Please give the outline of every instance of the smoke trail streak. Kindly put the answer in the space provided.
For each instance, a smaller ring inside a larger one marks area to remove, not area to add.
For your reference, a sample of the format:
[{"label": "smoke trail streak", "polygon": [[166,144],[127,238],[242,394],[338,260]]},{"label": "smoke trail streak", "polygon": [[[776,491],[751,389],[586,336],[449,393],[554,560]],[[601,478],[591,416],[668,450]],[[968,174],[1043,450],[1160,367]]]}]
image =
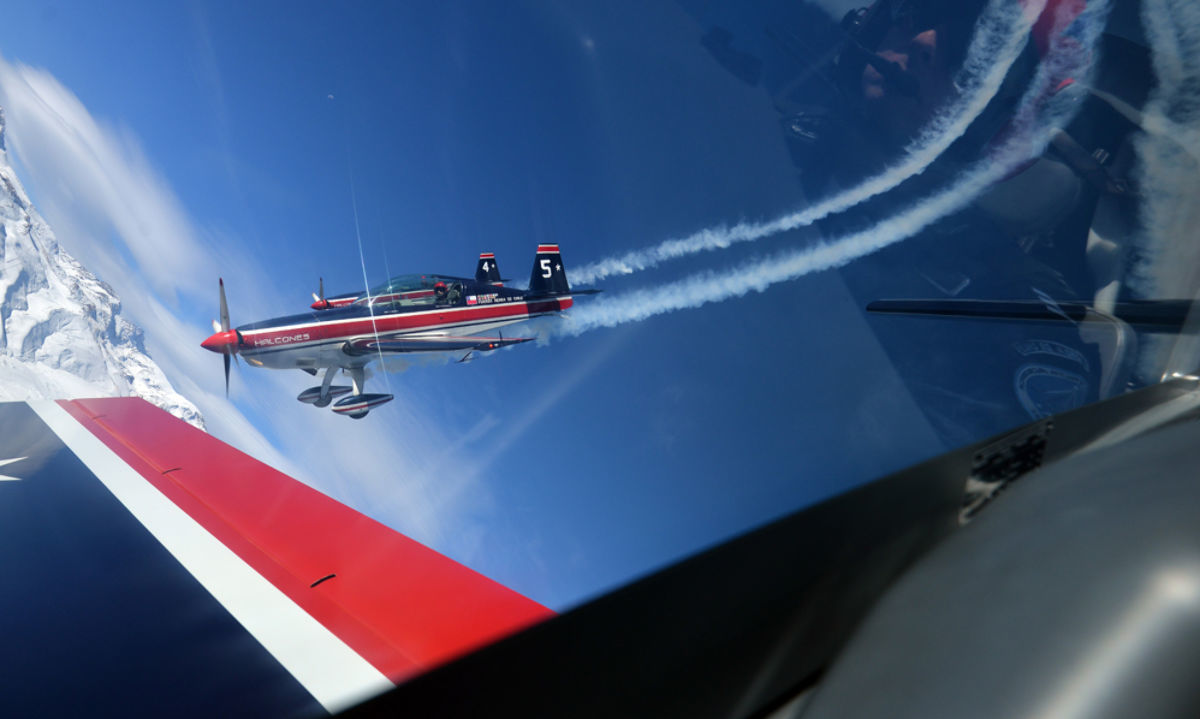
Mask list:
[{"label": "smoke trail streak", "polygon": [[1047,0],[1033,0],[1024,6],[1013,0],[991,0],[979,19],[962,67],[955,80],[959,100],[941,108],[924,128],[903,150],[904,158],[877,175],[848,190],[818,202],[805,209],[768,222],[746,223],[705,229],[682,239],[671,239],[651,248],[633,251],[584,266],[572,272],[576,283],[588,283],[616,274],[627,274],[656,266],[662,262],[700,252],[726,248],[734,244],[753,241],[811,224],[827,216],[841,212],[889,190],[923,171],[965,132],[999,90],[1009,70],[1026,46],[1032,24],[1045,8]]},{"label": "smoke trail streak", "polygon": [[[1141,12],[1157,84],[1143,109],[1140,125],[1144,132],[1135,142],[1138,160],[1137,180],[1141,198],[1138,230],[1134,239],[1139,261],[1131,268],[1130,289],[1142,298],[1194,298],[1200,282],[1197,272],[1200,250],[1195,241],[1195,228],[1200,222],[1200,206],[1195,202],[1196,188],[1200,181],[1200,73],[1200,6],[1192,0],[1144,0]],[[1200,346],[1187,327],[1178,337],[1144,337],[1136,371],[1143,380],[1152,381],[1171,371],[1192,372],[1200,363]]]},{"label": "smoke trail streak", "polygon": [[1085,81],[1092,63],[1092,53],[1107,13],[1108,2],[1091,3],[1077,21],[1078,29],[1064,42],[1059,35],[1020,102],[1009,139],[996,151],[959,175],[948,187],[912,207],[865,230],[829,240],[803,250],[787,252],[721,272],[706,272],[652,289],[637,291],[578,307],[558,329],[559,334],[576,335],[594,329],[643,320],[656,315],[737,297],[818,271],[835,268],[911,236],[939,219],[965,207],[985,190],[1032,157],[1041,154],[1056,130],[1066,124],[1078,109],[1078,84],[1051,97],[1047,95],[1063,76]]},{"label": "smoke trail streak", "polygon": [[1171,0],[1144,0],[1143,21],[1151,48],[1153,66],[1158,81],[1157,88],[1144,109],[1142,126],[1146,133],[1136,144],[1141,165],[1139,178],[1143,199],[1140,211],[1142,226],[1139,241],[1144,257],[1137,271],[1137,288],[1147,297],[1175,297],[1177,292],[1194,291],[1192,276],[1196,267],[1195,262],[1166,257],[1165,253],[1192,248],[1197,208],[1194,191],[1200,178],[1200,90],[1195,82],[1200,75],[1200,4]]}]

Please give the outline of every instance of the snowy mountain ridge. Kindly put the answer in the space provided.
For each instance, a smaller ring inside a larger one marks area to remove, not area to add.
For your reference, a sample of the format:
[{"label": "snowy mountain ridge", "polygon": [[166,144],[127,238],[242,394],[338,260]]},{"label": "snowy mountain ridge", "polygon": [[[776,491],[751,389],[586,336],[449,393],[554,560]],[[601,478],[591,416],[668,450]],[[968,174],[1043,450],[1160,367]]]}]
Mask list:
[{"label": "snowy mountain ridge", "polygon": [[4,142],[4,116],[0,109],[0,316],[0,400],[61,399],[106,396],[139,396],[203,430],[204,424],[198,408],[172,388],[164,373],[145,351],[143,331],[120,315],[121,303],[115,292],[61,248],[49,226],[33,206],[9,162]]}]

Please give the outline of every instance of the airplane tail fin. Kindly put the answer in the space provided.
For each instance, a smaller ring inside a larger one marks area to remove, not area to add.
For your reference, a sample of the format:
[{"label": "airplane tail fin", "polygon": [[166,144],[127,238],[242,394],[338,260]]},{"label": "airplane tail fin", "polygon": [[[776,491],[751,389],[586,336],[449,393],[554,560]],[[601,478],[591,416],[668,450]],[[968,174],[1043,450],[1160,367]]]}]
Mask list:
[{"label": "airplane tail fin", "polygon": [[503,281],[499,272],[494,253],[486,252],[480,254],[475,275],[476,282],[500,285]]},{"label": "airplane tail fin", "polygon": [[571,294],[558,245],[542,244],[538,246],[529,284],[529,290],[532,295],[567,295]]}]

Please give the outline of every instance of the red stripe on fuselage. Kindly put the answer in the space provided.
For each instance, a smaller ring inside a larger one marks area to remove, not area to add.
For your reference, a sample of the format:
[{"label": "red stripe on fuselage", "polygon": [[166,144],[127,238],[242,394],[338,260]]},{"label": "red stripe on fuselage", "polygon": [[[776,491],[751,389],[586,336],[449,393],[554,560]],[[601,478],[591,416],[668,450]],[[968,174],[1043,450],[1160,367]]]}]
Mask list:
[{"label": "red stripe on fuselage", "polygon": [[138,473],[276,587],[389,678],[397,682],[552,615],[548,609],[308,487],[142,401],[122,398],[66,401],[58,403]]}]

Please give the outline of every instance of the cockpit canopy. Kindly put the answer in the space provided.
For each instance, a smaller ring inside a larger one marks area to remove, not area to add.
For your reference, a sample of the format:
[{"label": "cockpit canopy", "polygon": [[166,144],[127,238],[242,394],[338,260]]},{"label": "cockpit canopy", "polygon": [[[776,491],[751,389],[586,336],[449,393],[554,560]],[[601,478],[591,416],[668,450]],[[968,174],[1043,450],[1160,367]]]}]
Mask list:
[{"label": "cockpit canopy", "polygon": [[461,297],[465,278],[434,274],[405,274],[392,277],[386,282],[371,288],[367,296],[363,296],[356,300],[354,304],[365,304],[369,295],[373,305],[386,304],[403,306],[418,305],[431,305],[448,301],[452,304]]},{"label": "cockpit canopy", "polygon": [[437,282],[441,281],[448,284],[451,280],[461,282],[461,278],[456,278],[434,274],[404,274],[392,277],[386,282],[371,288],[368,293],[373,297],[386,294],[424,290],[432,290]]}]

